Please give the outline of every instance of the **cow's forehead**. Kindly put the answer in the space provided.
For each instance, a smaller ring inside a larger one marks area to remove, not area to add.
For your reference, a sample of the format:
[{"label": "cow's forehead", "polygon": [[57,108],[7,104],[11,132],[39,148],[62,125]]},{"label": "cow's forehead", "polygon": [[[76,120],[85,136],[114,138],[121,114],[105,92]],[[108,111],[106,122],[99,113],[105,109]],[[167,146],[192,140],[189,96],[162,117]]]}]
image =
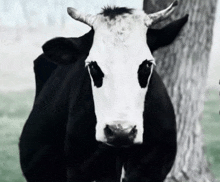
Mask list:
[{"label": "cow's forehead", "polygon": [[141,10],[131,10],[128,12],[122,13],[116,14],[118,15],[111,16],[111,12],[107,15],[103,13],[97,15],[96,19],[94,22],[93,27],[95,31],[94,40],[93,45],[90,51],[90,54],[87,60],[87,64],[91,61],[96,61],[101,64],[108,65],[108,63],[118,61],[122,63],[126,59],[126,63],[139,64],[145,60],[154,61],[154,59],[146,43],[146,35],[148,27],[145,24],[147,18],[149,17]]},{"label": "cow's forehead", "polygon": [[120,25],[125,28],[132,29],[133,26],[138,25],[145,25],[146,20],[147,20],[151,21],[149,17],[141,10],[131,9],[125,10],[118,14],[114,12],[114,9],[110,10],[108,8],[108,14],[105,13],[105,9],[103,13],[98,14],[93,26],[96,29],[100,29],[100,27],[105,27],[109,29],[110,30],[114,30],[120,28]]}]

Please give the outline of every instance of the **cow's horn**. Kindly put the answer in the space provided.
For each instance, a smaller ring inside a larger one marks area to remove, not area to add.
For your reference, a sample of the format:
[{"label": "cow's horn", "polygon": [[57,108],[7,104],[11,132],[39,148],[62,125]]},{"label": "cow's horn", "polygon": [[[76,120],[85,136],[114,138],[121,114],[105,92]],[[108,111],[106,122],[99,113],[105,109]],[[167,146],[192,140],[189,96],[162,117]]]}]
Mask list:
[{"label": "cow's horn", "polygon": [[68,14],[74,19],[86,24],[92,27],[94,22],[96,18],[96,16],[95,15],[87,14],[82,13],[78,11],[74,8],[68,7],[67,10]]},{"label": "cow's horn", "polygon": [[175,8],[178,4],[178,1],[177,0],[173,2],[170,6],[165,9],[158,12],[147,15],[150,19],[150,25],[149,22],[149,18],[147,23],[146,21],[146,23],[148,26],[156,23],[162,20],[167,18],[175,9]]}]

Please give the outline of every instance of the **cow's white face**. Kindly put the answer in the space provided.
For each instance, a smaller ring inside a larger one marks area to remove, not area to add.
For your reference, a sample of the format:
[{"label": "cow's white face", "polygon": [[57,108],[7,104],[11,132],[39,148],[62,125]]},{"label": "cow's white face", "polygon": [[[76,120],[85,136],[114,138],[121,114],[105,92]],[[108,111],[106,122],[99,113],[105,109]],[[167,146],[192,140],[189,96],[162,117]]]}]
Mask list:
[{"label": "cow's white face", "polygon": [[[95,113],[97,118],[96,133],[96,140],[110,144],[122,145],[132,143],[143,143],[143,116],[145,96],[147,91],[153,68],[154,59],[146,43],[146,36],[147,30],[150,25],[167,17],[172,13],[178,3],[175,1],[167,8],[159,12],[148,15],[141,10],[123,9],[112,9],[97,15],[84,14],[79,12],[73,8],[68,8],[69,15],[73,18],[87,24],[95,30],[93,44],[86,62],[90,73],[92,83],[92,87],[95,109]],[[117,11],[119,10],[123,10],[123,12]]]},{"label": "cow's white face", "polygon": [[[102,15],[98,15],[93,26],[95,31],[94,42],[86,62],[87,65],[96,63],[103,73],[102,85],[97,86],[95,82],[97,81],[91,74],[91,69],[89,69],[91,75],[93,95],[97,120],[96,131],[96,138],[98,141],[107,142],[104,130],[107,125],[120,125],[124,128],[128,128],[136,125],[137,133],[134,143],[143,143],[143,117],[144,103],[147,87],[141,88],[138,78],[138,71],[141,64],[146,60],[153,62],[155,61],[146,43],[147,26],[145,25],[146,19],[146,14],[142,11],[135,10],[130,14],[125,14],[118,16],[114,19],[110,20],[110,18]],[[153,66],[151,66],[151,73],[153,69]],[[97,70],[97,68],[92,68]]]}]

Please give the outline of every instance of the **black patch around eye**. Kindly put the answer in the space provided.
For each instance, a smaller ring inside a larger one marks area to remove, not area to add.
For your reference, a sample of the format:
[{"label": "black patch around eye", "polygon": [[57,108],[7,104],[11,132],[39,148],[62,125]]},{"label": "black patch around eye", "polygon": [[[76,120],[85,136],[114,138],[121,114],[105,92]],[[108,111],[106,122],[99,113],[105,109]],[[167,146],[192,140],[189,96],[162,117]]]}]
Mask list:
[{"label": "black patch around eye", "polygon": [[90,72],[95,86],[99,88],[100,87],[102,86],[103,82],[104,73],[103,73],[101,69],[98,65],[96,61],[92,61],[89,65]]},{"label": "black patch around eye", "polygon": [[138,80],[141,87],[141,88],[145,88],[147,85],[148,79],[150,75],[151,71],[152,63],[150,61],[146,60],[145,61],[144,60],[140,66],[139,65],[138,74]]}]

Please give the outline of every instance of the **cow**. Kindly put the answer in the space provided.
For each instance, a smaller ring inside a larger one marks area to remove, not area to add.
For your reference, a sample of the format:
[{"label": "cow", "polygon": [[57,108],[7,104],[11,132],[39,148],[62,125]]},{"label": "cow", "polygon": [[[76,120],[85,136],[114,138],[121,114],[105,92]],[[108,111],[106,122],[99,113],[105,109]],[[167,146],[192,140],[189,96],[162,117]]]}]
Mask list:
[{"label": "cow", "polygon": [[162,80],[154,68],[156,64],[152,53],[159,48],[172,43],[188,19],[188,15],[167,25],[161,29],[151,29],[150,26],[168,17],[176,8],[177,0],[166,9],[149,15],[140,10],[131,9],[122,7],[105,7],[100,14],[94,15],[84,14],[73,8],[68,8],[68,13],[72,18],[91,26],[91,30],[83,36],[76,38],[57,38],[50,40],[43,45],[43,53],[34,62],[34,67],[36,82],[36,93],[33,108],[24,126],[19,142],[20,162],[23,173],[28,182],[120,182],[163,182],[170,170],[174,162],[177,148],[175,114],[172,104]]}]

